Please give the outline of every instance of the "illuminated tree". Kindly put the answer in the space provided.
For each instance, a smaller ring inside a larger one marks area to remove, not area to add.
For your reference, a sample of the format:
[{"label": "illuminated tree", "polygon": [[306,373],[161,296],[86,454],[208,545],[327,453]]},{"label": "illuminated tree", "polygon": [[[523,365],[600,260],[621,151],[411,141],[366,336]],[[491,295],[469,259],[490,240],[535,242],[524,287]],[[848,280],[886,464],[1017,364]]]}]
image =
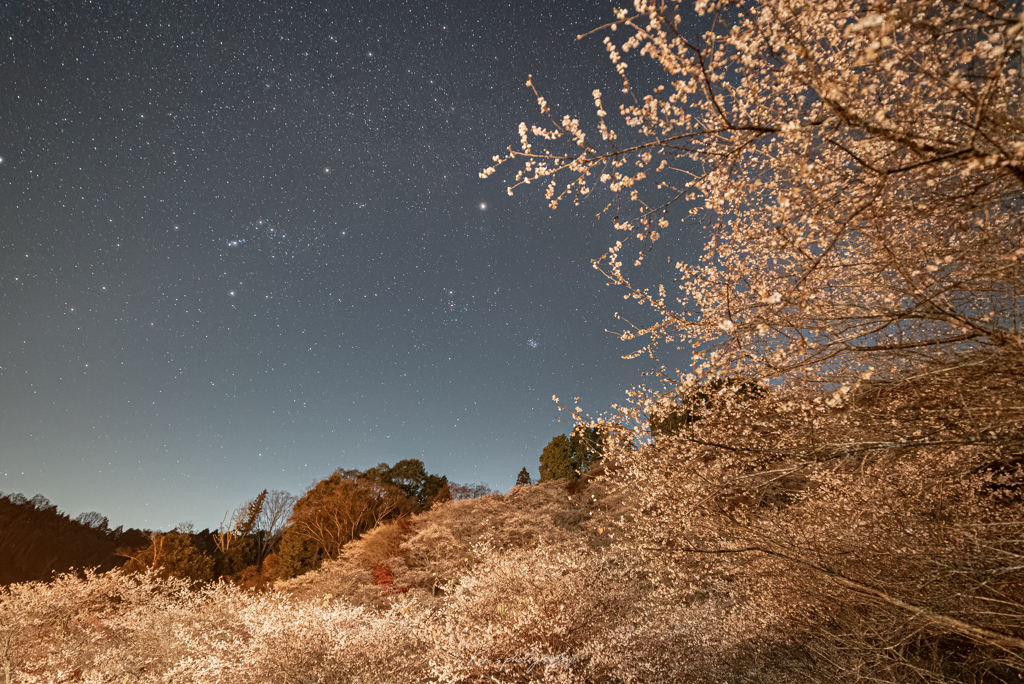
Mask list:
[{"label": "illuminated tree", "polygon": [[385,482],[364,478],[360,472],[339,469],[329,477],[315,484],[295,503],[282,540],[281,554],[282,574],[286,577],[298,574],[319,564],[323,559],[336,558],[344,545],[385,520],[411,512],[416,506],[416,501],[396,486]]},{"label": "illuminated tree", "polygon": [[413,498],[421,509],[429,508],[429,502],[435,500],[448,482],[446,476],[436,476],[427,472],[422,461],[418,459],[405,459],[390,467],[387,463],[382,463],[362,474],[365,479],[378,481],[397,487],[409,497]]},{"label": "illuminated tree", "polygon": [[[490,486],[484,483],[475,483],[461,484],[448,482],[438,495],[437,501],[450,500],[454,500],[458,501],[468,499],[472,499],[496,493]],[[448,495],[448,499],[442,498],[446,491]]]},{"label": "illuminated tree", "polygon": [[543,482],[555,479],[575,480],[578,476],[573,467],[569,439],[565,434],[554,437],[544,448],[540,456],[540,481]]},{"label": "illuminated tree", "polygon": [[[607,426],[635,498],[634,541],[662,573],[703,577],[690,591],[766,601],[763,612],[805,625],[826,622],[827,606],[857,598],[861,617],[838,647],[815,646],[852,670],[878,668],[874,677],[907,679],[923,661],[903,660],[893,645],[954,634],[958,666],[1022,668],[1024,614],[1019,509],[1009,504],[1024,478],[1012,459],[1024,449],[1024,340],[1022,336],[1024,141],[1021,50],[1024,26],[1018,5],[990,0],[974,3],[908,0],[880,4],[818,1],[697,2],[698,20],[677,5],[639,0],[601,29],[622,98],[616,107],[607,88],[595,88],[592,131],[583,118],[559,117],[538,94],[545,125],[519,127],[520,145],[480,174],[488,177],[503,163],[519,164],[512,187],[541,183],[551,206],[600,194],[599,214],[613,212],[618,239],[594,265],[643,309],[620,335],[654,360],[656,384],[630,391],[630,404],[597,421],[570,407],[582,424]],[[704,237],[700,260],[651,254],[681,221]],[[672,370],[656,360],[679,349],[692,361],[690,372]],[[657,263],[672,265],[662,285],[650,285]],[[766,626],[749,624],[750,638],[767,635]]]},{"label": "illuminated tree", "polygon": [[276,548],[279,543],[288,518],[297,499],[293,494],[279,490],[272,490],[267,493],[255,526],[257,547],[256,551],[257,559],[257,565],[262,565],[263,560]]},{"label": "illuminated tree", "polygon": [[262,515],[264,504],[267,497],[267,490],[263,490],[256,498],[241,505],[231,514],[229,523],[227,512],[218,530],[213,536],[221,566],[221,574],[229,575],[239,572],[252,562],[256,560],[257,542],[253,534]]}]

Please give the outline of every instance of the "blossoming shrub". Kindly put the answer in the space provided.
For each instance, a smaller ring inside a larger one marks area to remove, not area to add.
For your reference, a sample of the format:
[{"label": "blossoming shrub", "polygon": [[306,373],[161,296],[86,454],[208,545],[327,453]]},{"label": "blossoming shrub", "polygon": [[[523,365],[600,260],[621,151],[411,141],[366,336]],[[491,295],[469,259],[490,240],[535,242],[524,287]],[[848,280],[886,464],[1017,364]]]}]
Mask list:
[{"label": "blossoming shrub", "polygon": [[[793,667],[810,668],[818,679],[841,671],[846,679],[868,676],[897,681],[926,672],[937,681],[962,681],[987,675],[1012,678],[1024,668],[1024,572],[1017,561],[1024,553],[1019,495],[1022,481],[1012,447],[959,438],[961,416],[996,414],[1000,405],[1016,405],[1020,386],[984,370],[984,356],[961,379],[953,371],[901,382],[896,386],[867,383],[849,395],[842,407],[802,412],[785,406],[786,391],[774,390],[755,401],[723,402],[700,420],[644,449],[620,454],[639,511],[632,529],[634,544],[663,575],[685,580],[675,584],[678,597],[725,588],[743,606],[761,605],[771,622],[746,621],[750,638],[779,630],[800,644],[807,657]],[[942,390],[954,380],[972,406]]]},{"label": "blossoming shrub", "polygon": [[[12,585],[0,594],[0,646],[13,682],[87,681],[190,682],[427,682],[496,681],[506,682],[815,681],[908,673],[926,660],[917,650],[934,646],[934,640],[907,638],[908,624],[898,610],[850,602],[842,587],[823,580],[818,570],[764,553],[746,554],[733,547],[739,528],[714,528],[699,516],[671,542],[718,544],[718,553],[674,553],[674,564],[646,564],[643,544],[634,538],[598,544],[594,540],[612,533],[581,533],[553,544],[497,547],[484,541],[468,549],[472,559],[438,594],[388,592],[377,608],[354,604],[342,596],[247,591],[225,583],[194,587],[175,579],[113,571],[102,575],[62,576],[47,584]],[[884,566],[895,586],[927,575],[914,564],[914,542],[907,541],[908,569],[900,570],[901,557]],[[950,681],[968,679],[963,658],[945,657],[945,671],[928,661],[932,676],[946,672]],[[963,540],[947,539],[948,562],[969,558],[963,545],[991,543],[979,537]],[[771,506],[746,532],[747,544],[773,526]],[[880,662],[876,639],[888,642],[902,634],[904,647]],[[814,503],[805,515],[833,519],[843,507],[817,508]],[[963,586],[934,587],[937,596],[963,594]],[[867,562],[862,539],[850,547],[862,556],[848,565]],[[379,590],[369,569],[365,578],[353,584]],[[1001,591],[1013,590],[997,572],[991,583]],[[926,620],[909,626],[925,637],[931,628]],[[750,519],[755,513],[739,504],[733,515]],[[893,503],[877,496],[871,502],[880,508]],[[850,505],[860,511],[864,502],[852,495]],[[956,634],[947,630],[947,645],[957,645]],[[921,547],[934,545],[936,537],[929,533]],[[874,526],[879,540],[885,543],[884,527]],[[922,518],[903,521],[918,526]]]},{"label": "blossoming shrub", "polygon": [[503,551],[484,546],[476,549],[481,562],[448,591],[432,635],[437,644],[430,674],[442,682],[483,681],[520,682],[598,682],[720,681],[725,678],[758,676],[768,671],[755,662],[758,649],[770,650],[787,639],[762,628],[759,639],[751,624],[766,626],[776,621],[756,601],[744,604],[725,595],[707,595],[680,602],[678,592],[655,585],[634,563],[628,549],[621,547],[598,552],[581,545],[555,548],[549,546]]},{"label": "blossoming shrub", "polygon": [[[13,585],[0,594],[0,615],[8,663],[15,682],[89,681],[262,682],[449,681],[557,681],[564,682],[669,680],[696,670],[701,644],[715,644],[722,615],[706,598],[681,605],[635,566],[612,518],[620,502],[607,483],[590,481],[571,497],[562,483],[520,489],[474,507],[469,502],[444,505],[421,522],[410,558],[448,574],[435,595],[422,589],[404,594],[393,591],[399,577],[415,576],[401,554],[376,567],[357,562],[360,541],[353,544],[351,563],[335,563],[309,575],[298,591],[254,592],[223,583],[202,586],[149,574],[108,573],[58,577],[50,584]],[[457,562],[436,560],[422,547],[446,537],[461,554]],[[345,595],[314,592],[314,581],[350,592]],[[556,523],[560,516],[574,519],[569,525]],[[299,579],[278,586],[293,589]]]},{"label": "blossoming shrub", "polygon": [[194,682],[283,682],[305,681],[328,682],[416,681],[423,676],[429,644],[417,637],[424,631],[418,623],[425,617],[413,604],[397,606],[379,613],[326,597],[321,600],[302,600],[276,593],[256,595],[239,595],[237,606],[223,600],[213,603],[205,619],[191,624],[180,635],[191,652],[166,673],[166,680]]},{"label": "blossoming shrub", "polygon": [[610,483],[584,479],[578,492],[570,495],[561,481],[529,486],[517,486],[506,494],[439,503],[429,511],[377,527],[344,547],[338,560],[325,563],[319,571],[277,584],[278,589],[301,596],[317,596],[327,593],[345,597],[360,605],[381,605],[381,592],[371,591],[373,566],[389,565],[395,586],[408,587],[425,602],[438,599],[443,592],[442,586],[455,580],[480,561],[473,547],[483,542],[500,549],[532,548],[541,544],[549,546],[576,542],[582,538],[594,549],[608,544],[614,537],[617,520],[628,512],[623,497]]},{"label": "blossoming shrub", "polygon": [[613,562],[583,550],[554,551],[547,547],[498,552],[486,546],[476,549],[481,562],[448,591],[437,630],[438,650],[443,656],[433,660],[433,671],[441,681],[454,682],[493,676],[501,681],[585,681],[588,675],[600,675],[608,665],[583,655],[584,646],[596,640],[601,642],[606,632],[619,626],[619,621],[630,609],[632,583],[621,581]]},{"label": "blossoming shrub", "polygon": [[223,583],[195,589],[177,580],[112,571],[104,575],[62,576],[47,584],[11,585],[0,594],[0,645],[6,671],[14,682],[87,681],[195,682],[396,681],[424,673],[427,647],[417,622],[428,616],[411,602],[379,613],[331,599],[299,600],[283,594],[247,592]]},{"label": "blossoming shrub", "polygon": [[49,682],[82,677],[89,673],[101,678],[162,671],[182,656],[175,633],[179,625],[188,621],[198,605],[205,601],[208,591],[191,589],[186,582],[172,578],[159,579],[150,574],[130,576],[116,570],[101,575],[88,573],[83,577],[64,575],[56,577],[52,582],[11,585],[0,592],[0,651],[5,669],[17,673],[17,682]]},{"label": "blossoming shrub", "polygon": [[[64,575],[47,584],[13,585],[0,594],[0,624],[13,681],[132,681],[259,682],[294,681],[457,681],[459,677],[512,676],[476,652],[485,645],[488,657],[519,658],[518,678],[523,681],[586,681],[593,673],[612,671],[619,656],[641,653],[628,630],[615,639],[603,633],[638,621],[629,616],[643,581],[626,573],[627,563],[613,553],[614,518],[621,514],[621,502],[605,483],[590,482],[570,496],[562,483],[517,488],[508,495],[443,504],[428,513],[388,525],[347,546],[340,560],[305,576],[278,584],[279,592],[255,593],[229,584],[192,585],[178,579],[116,571],[104,574]],[[420,580],[408,594],[394,590],[408,588],[410,579]],[[593,644],[620,644],[615,648],[595,648]]]},{"label": "blossoming shrub", "polygon": [[[476,548],[477,570],[461,576],[438,607],[429,607],[400,594],[385,610],[368,609],[328,596],[302,599],[278,592],[252,593],[224,583],[193,588],[177,580],[149,575],[127,575],[119,571],[83,577],[61,576],[51,584],[11,585],[0,597],[5,663],[14,682],[88,681],[179,682],[332,682],[463,681],[495,676],[501,681],[590,681],[605,673],[624,675],[622,654],[637,650],[635,601],[638,583],[627,579],[622,564],[586,549],[557,551],[543,547],[498,552],[484,547]],[[661,628],[648,622],[644,631],[653,635]]]}]

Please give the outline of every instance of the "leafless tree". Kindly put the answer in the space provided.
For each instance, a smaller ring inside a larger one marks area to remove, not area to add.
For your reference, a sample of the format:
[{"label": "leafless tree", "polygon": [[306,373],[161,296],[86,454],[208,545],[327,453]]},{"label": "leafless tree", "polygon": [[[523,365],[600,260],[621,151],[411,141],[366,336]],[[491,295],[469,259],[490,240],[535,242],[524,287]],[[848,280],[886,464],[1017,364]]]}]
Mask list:
[{"label": "leafless tree", "polygon": [[214,535],[214,539],[217,549],[223,554],[227,554],[234,542],[251,534],[258,524],[268,494],[267,490],[263,490],[257,497],[244,503],[233,511],[226,513],[217,531]]},{"label": "leafless tree", "polygon": [[280,490],[268,491],[255,527],[257,535],[257,555],[259,565],[273,549],[280,540],[283,531],[297,499],[296,495]]},{"label": "leafless tree", "polygon": [[85,512],[76,517],[75,521],[94,529],[105,532],[108,531],[108,518],[97,512],[93,511],[91,512]]}]

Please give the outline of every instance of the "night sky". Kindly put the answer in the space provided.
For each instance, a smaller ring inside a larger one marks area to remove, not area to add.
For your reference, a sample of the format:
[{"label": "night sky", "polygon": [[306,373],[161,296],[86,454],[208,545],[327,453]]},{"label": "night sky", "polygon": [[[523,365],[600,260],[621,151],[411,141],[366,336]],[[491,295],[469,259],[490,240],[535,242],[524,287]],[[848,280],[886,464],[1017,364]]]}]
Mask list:
[{"label": "night sky", "polygon": [[619,327],[612,314],[630,306],[589,264],[616,238],[608,220],[594,218],[601,202],[549,211],[538,187],[506,196],[507,173],[480,180],[477,173],[517,138],[518,122],[539,122],[536,104],[524,83],[530,73],[558,113],[591,113],[591,90],[613,76],[598,35],[577,43],[575,36],[612,18],[615,3],[595,0],[517,2],[236,2],[33,0],[0,7],[0,492],[43,493],[69,515],[96,509],[116,524],[166,530],[184,521],[215,527],[226,512],[265,488],[300,492],[332,471],[419,457],[430,472],[506,490],[524,465],[536,476],[539,452],[552,436],[566,431],[550,398],[580,396],[592,412],[619,400],[650,362],[621,360],[632,349],[604,330]]}]

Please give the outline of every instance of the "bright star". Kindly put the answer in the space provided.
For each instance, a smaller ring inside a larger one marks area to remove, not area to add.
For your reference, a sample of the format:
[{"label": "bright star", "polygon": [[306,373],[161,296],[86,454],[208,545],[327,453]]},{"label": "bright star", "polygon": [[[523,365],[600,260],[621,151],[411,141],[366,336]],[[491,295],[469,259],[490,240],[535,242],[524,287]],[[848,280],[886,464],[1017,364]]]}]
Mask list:
[{"label": "bright star", "polygon": [[487,209],[487,207],[486,203],[480,203],[479,207],[482,211]]}]

